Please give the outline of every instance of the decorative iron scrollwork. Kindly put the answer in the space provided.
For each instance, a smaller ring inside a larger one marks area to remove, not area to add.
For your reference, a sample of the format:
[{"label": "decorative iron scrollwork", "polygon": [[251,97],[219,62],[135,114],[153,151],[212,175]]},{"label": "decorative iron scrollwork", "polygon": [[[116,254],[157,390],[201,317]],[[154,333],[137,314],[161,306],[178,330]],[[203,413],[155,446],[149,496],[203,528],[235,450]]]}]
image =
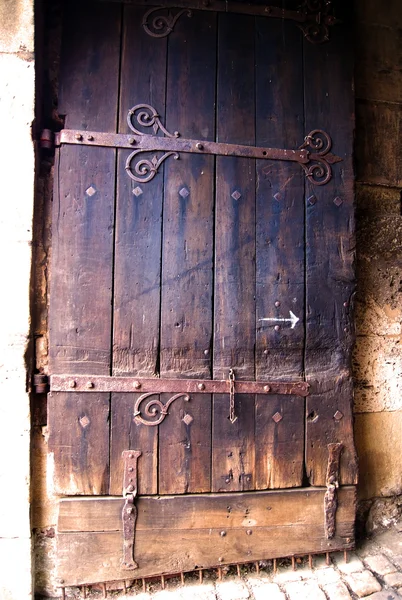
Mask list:
[{"label": "decorative iron scrollwork", "polygon": [[138,130],[134,124],[136,122],[138,127],[139,126],[147,128],[152,127],[155,135],[161,130],[167,137],[177,138],[181,135],[176,131],[172,134],[164,127],[160,120],[160,116],[155,108],[147,104],[137,104],[128,111],[127,120],[128,125],[131,130],[138,135],[151,135]]},{"label": "decorative iron scrollwork", "polygon": [[126,161],[125,169],[130,178],[137,182],[145,183],[153,179],[162,163],[170,156],[173,156],[175,160],[179,160],[179,153],[171,151],[164,154],[159,158],[155,154],[151,160],[144,158],[140,159],[132,168],[132,160],[139,154],[143,154],[144,151],[140,150],[136,150],[129,155]]},{"label": "decorative iron scrollwork", "polygon": [[168,413],[169,406],[176,400],[181,397],[186,401],[190,401],[190,397],[188,394],[180,393],[173,395],[164,405],[158,397],[147,402],[143,411],[143,413],[140,409],[141,404],[148,398],[158,395],[153,392],[141,395],[136,401],[134,407],[134,420],[137,424],[140,423],[147,426],[157,426],[164,420]]},{"label": "decorative iron scrollwork", "polygon": [[329,40],[329,31],[328,27],[333,25],[338,22],[338,21],[332,13],[332,3],[328,0],[305,0],[302,7],[302,11],[305,16],[305,22],[300,24],[299,25],[308,41],[312,43],[323,43]]},{"label": "decorative iron scrollwork", "polygon": [[[142,23],[143,28],[147,34],[155,38],[160,38],[167,37],[173,30],[176,23],[181,16],[186,13],[189,18],[193,15],[190,9],[183,9],[173,15],[169,9],[164,7],[151,8],[146,12],[143,18]],[[167,14],[163,14],[163,11],[168,11]]]},{"label": "decorative iron scrollwork", "polygon": [[329,135],[322,130],[317,129],[310,132],[305,138],[304,142],[299,149],[307,149],[309,153],[309,159],[306,164],[300,163],[308,179],[315,185],[324,185],[330,181],[332,174],[331,164],[341,161],[341,158],[331,153],[332,141]]}]

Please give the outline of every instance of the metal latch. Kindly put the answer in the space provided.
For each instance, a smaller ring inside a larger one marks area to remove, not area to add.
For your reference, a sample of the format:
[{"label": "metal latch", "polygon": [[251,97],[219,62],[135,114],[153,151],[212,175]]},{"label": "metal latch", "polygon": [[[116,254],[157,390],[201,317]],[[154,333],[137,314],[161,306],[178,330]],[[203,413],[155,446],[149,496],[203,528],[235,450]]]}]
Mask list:
[{"label": "metal latch", "polygon": [[137,462],[142,453],[138,450],[123,451],[122,456],[124,463],[123,490],[123,497],[125,501],[122,511],[123,537],[123,557],[121,563],[121,568],[129,570],[133,570],[139,568],[134,558],[135,529],[138,511],[134,503],[137,493]]},{"label": "metal latch", "polygon": [[326,485],[327,489],[325,494],[324,501],[325,529],[325,534],[327,539],[331,539],[335,536],[336,526],[337,496],[337,490],[339,486],[340,457],[343,449],[343,443],[333,443],[328,445],[328,462],[326,478]]}]

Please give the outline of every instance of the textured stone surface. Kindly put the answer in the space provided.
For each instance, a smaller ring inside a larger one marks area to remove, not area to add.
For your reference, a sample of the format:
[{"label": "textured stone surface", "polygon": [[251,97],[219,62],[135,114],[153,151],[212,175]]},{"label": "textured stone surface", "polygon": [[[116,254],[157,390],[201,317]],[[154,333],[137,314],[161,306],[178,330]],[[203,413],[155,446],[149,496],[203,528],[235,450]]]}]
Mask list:
[{"label": "textured stone surface", "polygon": [[400,600],[401,596],[394,590],[382,590],[384,591],[377,592],[366,597],[367,599],[368,600]]},{"label": "textured stone surface", "polygon": [[351,573],[350,575],[345,575],[345,579],[347,583],[351,589],[359,598],[367,596],[381,590],[381,585],[370,571],[366,570],[364,571]]},{"label": "textured stone surface", "polygon": [[332,557],[337,567],[342,573],[347,574],[353,573],[364,570],[364,565],[357,555],[350,553],[348,556],[348,562],[346,562],[343,553],[335,553]]},{"label": "textured stone surface", "polygon": [[274,583],[270,583],[269,580],[263,580],[252,577],[248,577],[247,580],[255,600],[286,600],[285,594],[281,591],[278,585]]},{"label": "textured stone surface", "polygon": [[325,594],[319,587],[317,583],[313,581],[303,581],[299,582],[295,582],[287,583],[284,587],[289,600],[326,600]]},{"label": "textured stone surface", "polygon": [[323,586],[324,591],[327,596],[329,600],[351,600],[351,596],[345,584],[341,581],[335,581],[337,582],[330,583]]},{"label": "textured stone surface", "polygon": [[387,586],[398,588],[402,586],[402,573],[398,572],[394,572],[389,574],[384,575],[384,581]]},{"label": "textured stone surface", "polygon": [[241,579],[236,578],[236,579],[229,581],[225,581],[216,583],[216,590],[220,600],[247,600],[250,596],[249,591],[244,583]]},{"label": "textured stone surface", "polygon": [[364,560],[367,567],[373,572],[378,574],[382,576],[386,575],[390,573],[394,573],[397,569],[383,554],[379,553],[380,554],[366,556]]},{"label": "textured stone surface", "polygon": [[339,581],[340,577],[339,573],[332,567],[320,569],[314,572],[314,576],[317,581],[320,585],[324,585],[332,583]]}]

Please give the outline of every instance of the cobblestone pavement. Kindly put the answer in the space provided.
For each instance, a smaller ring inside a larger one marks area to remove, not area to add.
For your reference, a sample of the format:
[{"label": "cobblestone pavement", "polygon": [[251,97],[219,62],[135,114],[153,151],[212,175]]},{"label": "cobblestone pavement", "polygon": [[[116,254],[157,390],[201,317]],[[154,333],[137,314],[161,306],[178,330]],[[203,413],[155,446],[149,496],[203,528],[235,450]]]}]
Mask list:
[{"label": "cobblestone pavement", "polygon": [[[295,559],[293,566],[291,560],[277,561],[277,568],[275,573],[271,561],[261,562],[258,566],[258,573],[256,565],[241,566],[239,574],[233,566],[226,573],[222,568],[221,581],[215,571],[204,571],[203,583],[199,583],[198,574],[186,574],[183,584],[179,578],[166,579],[164,590],[159,581],[145,581],[145,591],[141,582],[133,582],[132,586],[127,588],[126,593],[108,588],[107,597],[122,600],[221,600],[356,600],[360,598],[375,600],[402,600],[402,532],[392,529],[363,542],[353,553],[348,553],[348,559],[346,563],[343,553],[329,555],[329,564],[325,556],[314,556],[311,569],[307,559]],[[82,592],[76,588],[66,589],[67,597],[83,598]],[[93,589],[86,594],[86,598],[99,598],[105,595],[99,590]]]}]

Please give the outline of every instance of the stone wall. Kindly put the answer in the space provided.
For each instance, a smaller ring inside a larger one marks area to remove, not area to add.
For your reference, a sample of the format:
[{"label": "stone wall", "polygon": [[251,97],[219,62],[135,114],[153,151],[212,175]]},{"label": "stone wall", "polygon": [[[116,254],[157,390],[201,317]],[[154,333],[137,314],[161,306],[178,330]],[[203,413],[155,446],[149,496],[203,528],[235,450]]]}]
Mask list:
[{"label": "stone wall", "polygon": [[402,8],[400,0],[356,0],[356,124],[357,263],[358,289],[356,299],[356,326],[357,340],[354,357],[355,385],[355,424],[356,440],[360,462],[360,477],[359,494],[361,499],[402,494],[402,361],[401,332],[402,310],[402,139],[401,133],[402,105]]},{"label": "stone wall", "polygon": [[0,473],[0,600],[25,600],[31,597],[32,584],[30,518],[30,408],[27,375],[31,370],[29,363],[30,349],[30,292],[32,221],[34,192],[35,156],[31,132],[34,119],[34,94],[35,78],[33,0],[0,0],[0,129],[1,133],[0,156],[0,197],[1,201],[0,224],[0,242],[1,246],[0,277],[2,284],[0,299]]}]

